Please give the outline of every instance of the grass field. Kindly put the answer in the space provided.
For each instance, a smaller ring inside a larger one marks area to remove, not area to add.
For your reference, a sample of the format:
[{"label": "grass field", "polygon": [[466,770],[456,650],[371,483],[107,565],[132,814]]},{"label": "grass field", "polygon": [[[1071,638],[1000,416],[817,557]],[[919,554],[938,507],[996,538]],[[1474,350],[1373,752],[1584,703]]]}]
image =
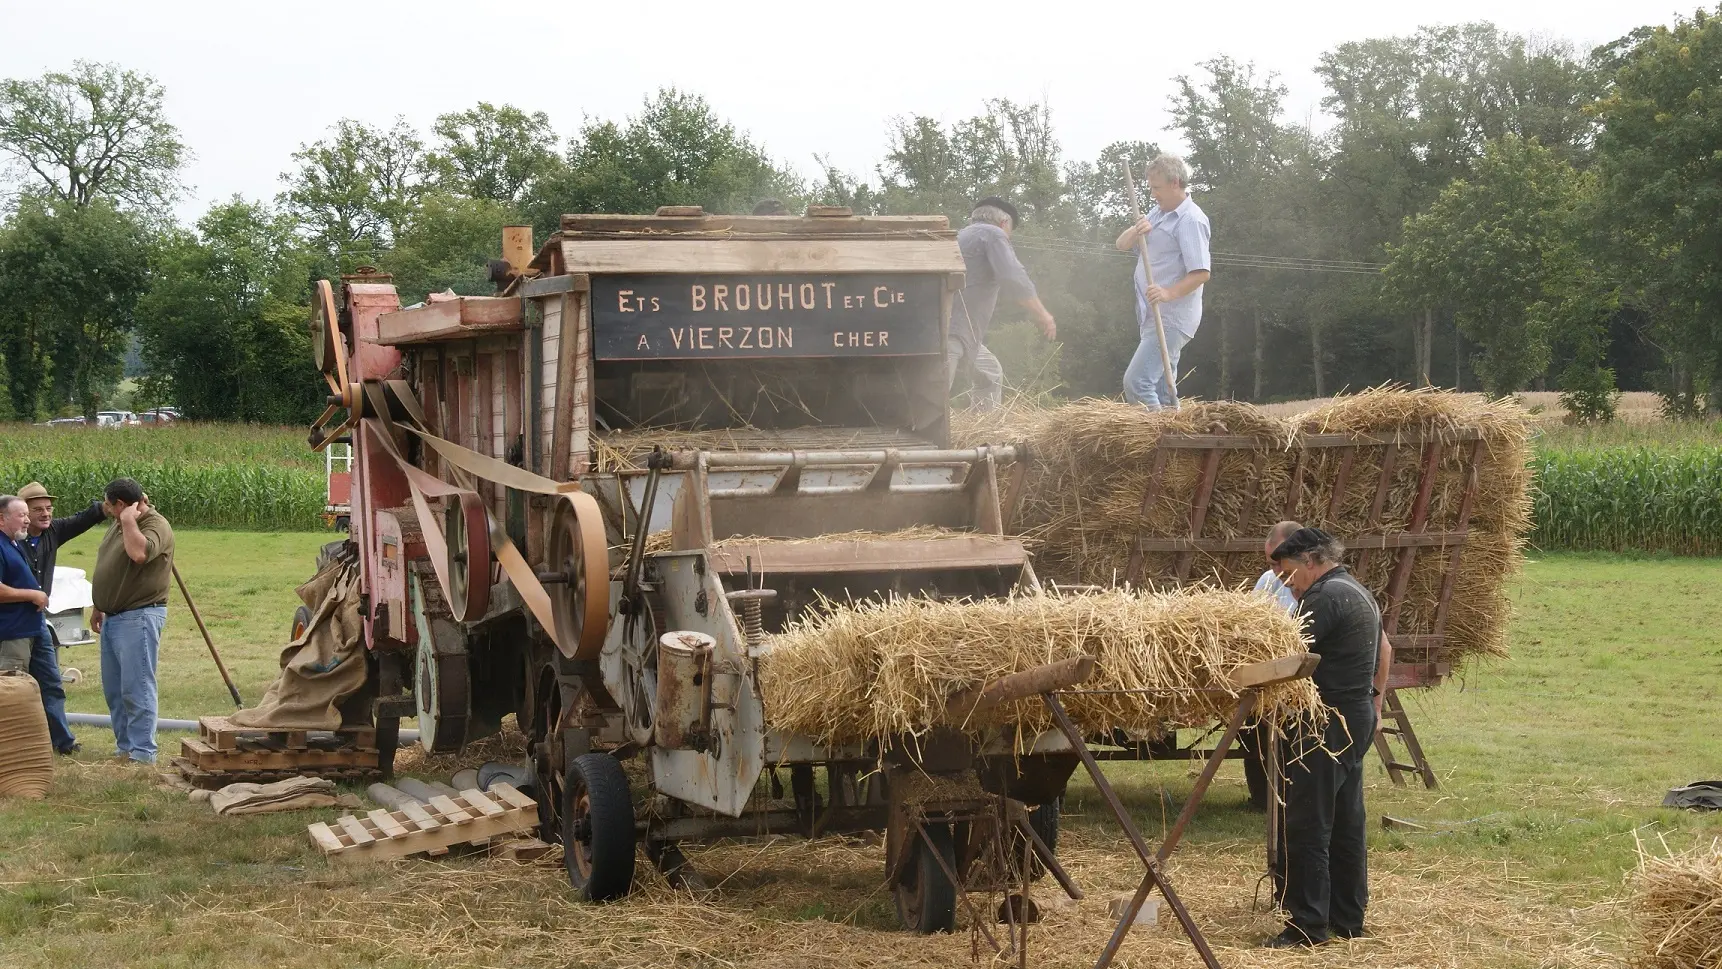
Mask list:
[{"label": "grass field", "polygon": [[[1294,956],[1251,949],[1273,921],[1250,905],[1260,871],[1261,816],[1248,812],[1238,767],[1229,764],[1170,870],[1227,966],[1583,966],[1616,964],[1628,932],[1619,898],[1640,841],[1682,847],[1722,835],[1722,818],[1657,808],[1666,788],[1715,775],[1722,753],[1714,718],[1722,661],[1713,630],[1722,627],[1722,560],[1560,556],[1533,561],[1518,584],[1512,660],[1470,672],[1464,681],[1410,699],[1415,719],[1442,780],[1442,790],[1394,789],[1371,760],[1369,811],[1426,823],[1427,833],[1388,833],[1372,825],[1373,939]],[[642,862],[638,897],[595,910],[570,903],[559,870],[472,860],[332,868],[311,850],[303,827],[333,811],[223,820],[152,782],[149,771],[108,764],[111,736],[80,728],[86,752],[61,764],[48,801],[0,805],[0,965],[259,966],[787,966],[960,965],[969,961],[968,932],[927,940],[894,932],[889,894],[880,888],[881,849],[846,838],[721,846],[692,853],[719,890],[703,902],[672,891]],[[307,575],[321,536],[184,532],[178,561],[248,701],[268,682],[294,602],[292,586]],[[1090,900],[1050,913],[1031,950],[1031,965],[1087,966],[1110,930],[1104,902],[1137,878],[1116,830],[1101,818],[1094,789],[1079,780],[1070,791],[1061,850]],[[161,659],[163,715],[188,718],[231,708],[188,615],[175,600]],[[1189,764],[1110,766],[1109,771],[1152,840],[1191,785]],[[1198,965],[1163,911],[1161,927],[1132,934],[1124,965]],[[65,657],[92,675],[70,689],[73,710],[102,711],[93,646]],[[84,539],[62,552],[64,564],[87,566],[91,543]]]}]

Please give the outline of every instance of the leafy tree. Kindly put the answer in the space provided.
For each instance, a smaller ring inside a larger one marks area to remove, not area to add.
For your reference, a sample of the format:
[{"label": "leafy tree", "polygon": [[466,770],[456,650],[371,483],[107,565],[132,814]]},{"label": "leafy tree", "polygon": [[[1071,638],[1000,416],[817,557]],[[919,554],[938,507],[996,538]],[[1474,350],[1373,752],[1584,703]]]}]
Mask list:
[{"label": "leafy tree", "polygon": [[796,198],[805,194],[796,175],[778,166],[744,133],[720,118],[702,97],[667,88],[646,101],[640,114],[621,123],[590,120],[570,143],[563,166],[539,181],[530,194],[526,207],[541,235],[557,230],[560,214],[576,212],[649,214],[662,205],[699,205],[714,213],[747,211],[762,197]]},{"label": "leafy tree", "polygon": [[392,274],[403,305],[421,301],[428,293],[451,289],[464,295],[486,295],[495,291],[488,277],[488,260],[500,257],[502,227],[519,223],[519,215],[509,206],[493,200],[466,197],[433,191],[425,196],[402,229],[393,249],[382,256],[381,267]]},{"label": "leafy tree", "polygon": [[346,118],[335,125],[331,137],[301,147],[292,157],[298,167],[280,177],[288,187],[277,196],[277,203],[318,246],[339,259],[344,267],[361,262],[374,262],[378,252],[392,244],[398,230],[406,222],[424,190],[425,154],[420,137],[399,117],[388,131]]},{"label": "leafy tree", "polygon": [[197,223],[196,233],[177,232],[163,247],[150,288],[137,307],[143,353],[151,371],[144,392],[152,399],[173,401],[189,419],[292,423],[310,420],[319,410],[323,386],[312,360],[304,296],[316,256],[301,246],[290,218],[263,205],[235,198],[213,206]]},{"label": "leafy tree", "polygon": [[1427,302],[1443,298],[1455,306],[1459,327],[1482,350],[1476,365],[1488,391],[1499,395],[1520,390],[1545,371],[1550,361],[1551,337],[1561,323],[1579,325],[1573,314],[1594,317],[1593,307],[1575,299],[1569,283],[1585,269],[1577,232],[1588,182],[1553,152],[1533,142],[1509,134],[1488,146],[1472,177],[1454,181],[1429,208],[1406,222],[1403,242],[1388,249],[1393,259],[1385,273],[1389,285],[1403,300]]},{"label": "leafy tree", "polygon": [[152,239],[141,221],[99,198],[80,206],[69,200],[53,201],[25,198],[7,231],[0,235],[0,350],[6,357],[12,410],[19,418],[34,418],[45,399],[56,410],[63,402],[72,402],[91,420],[120,375],[137,301],[147,285]]},{"label": "leafy tree", "polygon": [[111,65],[77,61],[70,72],[49,72],[36,80],[0,80],[0,155],[9,156],[20,174],[24,192],[82,207],[102,198],[146,210],[160,211],[179,194],[178,172],[188,155],[176,128],[165,118],[163,88],[151,77]]},{"label": "leafy tree", "polygon": [[556,151],[558,139],[545,112],[526,113],[510,105],[495,106],[485,101],[470,110],[439,115],[432,129],[439,146],[425,159],[438,184],[445,190],[472,198],[517,206],[536,182],[555,170],[560,160]]},{"label": "leafy tree", "polygon": [[1700,396],[1711,413],[1722,411],[1722,13],[1699,11],[1690,19],[1678,18],[1672,26],[1640,31],[1598,52],[1599,61],[1616,66],[1608,91],[1594,110],[1603,127],[1597,141],[1597,165],[1614,227],[1623,244],[1618,249],[1633,286],[1629,299],[1640,306],[1657,310],[1651,330],[1671,361],[1671,381],[1662,388],[1674,412],[1695,410]]}]

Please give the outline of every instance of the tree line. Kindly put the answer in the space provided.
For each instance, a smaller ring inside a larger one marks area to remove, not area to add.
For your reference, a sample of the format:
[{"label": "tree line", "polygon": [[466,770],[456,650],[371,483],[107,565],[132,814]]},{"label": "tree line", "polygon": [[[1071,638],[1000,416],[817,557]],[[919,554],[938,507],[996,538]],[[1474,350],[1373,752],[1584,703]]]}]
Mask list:
[{"label": "tree line", "polygon": [[[819,157],[815,177],[803,177],[694,93],[661,89],[625,120],[589,119],[564,139],[546,115],[488,103],[439,116],[429,131],[343,119],[292,155],[275,198],[221,200],[190,227],[170,217],[189,150],[163,111],[163,90],[152,78],[114,65],[79,63],[68,71],[0,82],[0,155],[11,161],[12,194],[0,225],[0,360],[7,386],[0,417],[93,411],[110,395],[134,340],[145,364],[142,395],[198,418],[297,423],[321,409],[306,325],[309,281],[369,264],[392,273],[407,304],[441,289],[484,294],[504,224],[532,223],[542,241],[566,212],[648,213],[661,205],[701,205],[710,213],[748,212],[758,200],[847,205],[862,214],[944,213],[959,225],[978,196],[1010,196],[1026,217],[1015,244],[1060,325],[1060,343],[1048,346],[1026,322],[1003,319],[989,340],[1016,388],[1033,395],[1113,395],[1136,339],[1128,255],[1111,244],[1131,216],[1119,166],[1143,164],[1161,145],[1120,139],[1090,161],[1065,158],[1049,106],[996,100],[952,125],[910,114],[889,125],[882,162],[869,174],[846,173]],[[1327,128],[1287,116],[1285,85],[1256,66],[1220,56],[1170,81],[1169,109],[1213,225],[1214,268],[1201,332],[1184,354],[1184,392],[1260,401],[1325,395],[1391,380],[1493,393],[1555,388],[1581,419],[1608,419],[1620,389],[1658,391],[1672,417],[1722,412],[1722,239],[1722,122],[1710,107],[1722,98],[1722,8],[1636,31],[1590,52],[1478,23],[1340,44],[1318,60]]]}]

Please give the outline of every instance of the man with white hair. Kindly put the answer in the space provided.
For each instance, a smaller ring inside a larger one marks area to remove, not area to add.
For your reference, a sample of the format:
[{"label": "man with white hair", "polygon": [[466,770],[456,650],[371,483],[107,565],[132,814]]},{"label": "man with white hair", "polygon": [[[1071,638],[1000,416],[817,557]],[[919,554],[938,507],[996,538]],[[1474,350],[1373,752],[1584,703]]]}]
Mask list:
[{"label": "man with white hair", "polygon": [[[1135,274],[1139,344],[1124,374],[1123,387],[1126,400],[1155,410],[1176,408],[1175,380],[1180,351],[1194,336],[1202,317],[1202,288],[1211,275],[1209,219],[1189,195],[1190,169],[1181,157],[1163,154],[1148,164],[1147,179],[1155,207],[1117,238],[1117,249],[1131,251],[1140,237],[1147,235],[1148,263],[1155,283],[1151,286],[1138,258]],[[1162,360],[1153,306],[1158,305],[1168,361]]]},{"label": "man with white hair", "polygon": [[971,397],[976,407],[985,411],[995,408],[1002,402],[1003,368],[983,343],[1002,291],[1029,312],[1048,341],[1056,338],[1056,321],[1040,301],[1033,283],[1009,243],[1019,218],[1016,208],[1003,198],[992,196],[978,200],[971,211],[971,223],[958,233],[957,239],[965,264],[965,284],[952,306],[947,344],[947,381],[953,383],[957,372],[970,368],[973,382]]},{"label": "man with white hair", "polygon": [[41,612],[47,607],[47,596],[37,583],[27,557],[18,544],[29,532],[29,515],[26,501],[13,495],[0,495],[0,672],[26,671],[41,622]]}]

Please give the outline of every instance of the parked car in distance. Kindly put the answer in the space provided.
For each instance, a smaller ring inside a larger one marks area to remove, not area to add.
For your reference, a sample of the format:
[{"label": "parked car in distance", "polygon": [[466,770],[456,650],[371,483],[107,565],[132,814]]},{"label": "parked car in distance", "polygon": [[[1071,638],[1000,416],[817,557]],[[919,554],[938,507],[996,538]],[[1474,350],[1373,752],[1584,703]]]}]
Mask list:
[{"label": "parked car in distance", "polygon": [[139,421],[136,414],[130,411],[111,410],[113,411],[98,411],[97,416],[98,426],[107,427],[129,425],[137,425]]},{"label": "parked car in distance", "polygon": [[167,409],[158,408],[141,412],[137,416],[138,423],[145,425],[161,425],[171,423],[179,419],[177,414]]},{"label": "parked car in distance", "polygon": [[84,417],[64,417],[50,420],[46,422],[47,426],[63,427],[76,426],[83,426],[87,423]]}]

